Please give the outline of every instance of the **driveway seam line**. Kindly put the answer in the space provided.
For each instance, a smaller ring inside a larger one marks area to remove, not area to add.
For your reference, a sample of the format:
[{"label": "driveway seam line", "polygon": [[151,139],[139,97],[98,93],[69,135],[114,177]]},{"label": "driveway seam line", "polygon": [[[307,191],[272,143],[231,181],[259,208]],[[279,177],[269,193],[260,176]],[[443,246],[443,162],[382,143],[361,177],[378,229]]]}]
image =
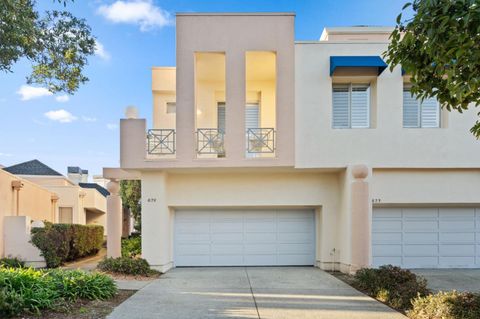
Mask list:
[{"label": "driveway seam line", "polygon": [[247,267],[244,268],[246,274],[250,289],[254,303],[256,310],[258,318],[259,319],[261,319],[259,312],[258,306],[256,300],[250,280],[247,269]]}]

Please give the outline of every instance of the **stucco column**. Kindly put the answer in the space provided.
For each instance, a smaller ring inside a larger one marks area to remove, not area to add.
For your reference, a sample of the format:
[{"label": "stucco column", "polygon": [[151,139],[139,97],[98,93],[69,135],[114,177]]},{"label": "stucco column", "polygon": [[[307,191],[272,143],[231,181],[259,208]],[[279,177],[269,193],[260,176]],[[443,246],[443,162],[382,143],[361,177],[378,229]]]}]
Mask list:
[{"label": "stucco column", "polygon": [[370,266],[371,244],[371,206],[369,192],[369,185],[366,179],[368,175],[368,168],[364,165],[356,165],[351,170],[354,180],[351,184],[351,272],[355,272],[360,268]]},{"label": "stucco column", "polygon": [[170,210],[167,203],[167,181],[168,175],[164,172],[156,172],[142,173],[141,187],[142,191],[142,258],[146,259],[154,269],[164,272],[170,269],[173,265],[172,247],[173,219],[173,214]]},{"label": "stucco column", "polygon": [[121,245],[122,223],[122,202],[121,198],[119,194],[120,186],[118,180],[111,180],[107,185],[107,189],[111,194],[107,196],[107,256],[110,257],[116,258],[121,256]]}]

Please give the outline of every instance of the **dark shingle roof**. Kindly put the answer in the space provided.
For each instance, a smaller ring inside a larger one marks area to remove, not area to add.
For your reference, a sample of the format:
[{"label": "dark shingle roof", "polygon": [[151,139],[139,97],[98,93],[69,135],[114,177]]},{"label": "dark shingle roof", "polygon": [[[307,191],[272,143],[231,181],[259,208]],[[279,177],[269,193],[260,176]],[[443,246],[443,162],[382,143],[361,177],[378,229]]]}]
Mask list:
[{"label": "dark shingle roof", "polygon": [[39,175],[43,176],[47,175],[52,176],[64,176],[36,159],[33,160],[29,161],[18,164],[4,168],[4,170],[12,174],[17,175]]},{"label": "dark shingle roof", "polygon": [[92,188],[97,190],[105,197],[109,195],[111,195],[110,194],[107,189],[95,183],[79,183],[78,185],[83,188]]}]

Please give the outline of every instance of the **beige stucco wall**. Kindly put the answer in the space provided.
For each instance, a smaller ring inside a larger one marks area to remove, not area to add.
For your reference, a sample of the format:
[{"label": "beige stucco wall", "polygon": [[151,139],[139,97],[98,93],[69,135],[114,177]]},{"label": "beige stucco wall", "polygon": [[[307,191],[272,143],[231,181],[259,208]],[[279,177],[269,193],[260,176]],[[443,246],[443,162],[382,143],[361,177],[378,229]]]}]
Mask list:
[{"label": "beige stucco wall", "polygon": [[392,205],[396,204],[405,205],[461,205],[476,205],[480,204],[480,169],[450,169],[446,170],[432,169],[424,170],[426,169],[374,169],[371,188],[372,190],[372,199],[375,205]]},{"label": "beige stucco wall", "polygon": [[338,173],[270,173],[262,172],[230,173],[202,173],[192,174],[156,172],[142,172],[142,234],[147,237],[143,242],[144,256],[152,264],[156,266],[167,267],[173,262],[173,221],[175,208],[242,207],[258,208],[279,207],[310,207],[316,211],[317,233],[317,263],[327,265],[334,261],[331,253],[336,244],[337,231],[336,227],[341,189],[340,189]]},{"label": "beige stucco wall", "polygon": [[3,221],[5,216],[13,216],[17,215],[16,208],[16,191],[12,190],[12,181],[20,180],[24,185],[19,192],[18,216],[28,216],[33,220],[45,220],[52,221],[52,216],[58,212],[52,200],[54,193],[27,180],[18,177],[0,169],[0,257],[3,256],[4,247],[3,226],[4,228]]},{"label": "beige stucco wall", "polygon": [[396,68],[393,72],[386,70],[376,79],[376,94],[371,94],[377,109],[372,113],[374,128],[366,129],[332,129],[332,79],[329,74],[329,57],[337,55],[381,55],[387,47],[387,42],[353,43],[334,43],[324,42],[304,43],[300,42],[295,45],[296,129],[296,167],[302,168],[315,167],[344,167],[349,164],[363,163],[374,167],[480,167],[480,142],[473,137],[469,131],[477,118],[476,111],[472,109],[461,114],[455,112],[449,113],[443,112],[442,115],[448,117],[442,128],[430,129],[402,128],[403,80],[400,68]]}]

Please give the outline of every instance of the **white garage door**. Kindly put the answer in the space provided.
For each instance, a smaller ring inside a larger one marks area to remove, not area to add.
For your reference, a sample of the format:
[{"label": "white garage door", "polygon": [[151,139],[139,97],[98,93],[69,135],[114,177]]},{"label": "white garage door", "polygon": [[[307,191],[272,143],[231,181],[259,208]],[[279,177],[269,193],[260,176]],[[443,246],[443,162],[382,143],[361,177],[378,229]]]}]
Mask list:
[{"label": "white garage door", "polygon": [[407,268],[480,268],[480,208],[375,208],[373,212],[372,237],[372,253],[374,266],[389,264],[397,265]]},{"label": "white garage door", "polygon": [[174,253],[176,266],[222,266],[263,265],[314,265],[315,256],[315,221],[313,211],[306,210],[177,210],[175,214],[175,224]]}]

